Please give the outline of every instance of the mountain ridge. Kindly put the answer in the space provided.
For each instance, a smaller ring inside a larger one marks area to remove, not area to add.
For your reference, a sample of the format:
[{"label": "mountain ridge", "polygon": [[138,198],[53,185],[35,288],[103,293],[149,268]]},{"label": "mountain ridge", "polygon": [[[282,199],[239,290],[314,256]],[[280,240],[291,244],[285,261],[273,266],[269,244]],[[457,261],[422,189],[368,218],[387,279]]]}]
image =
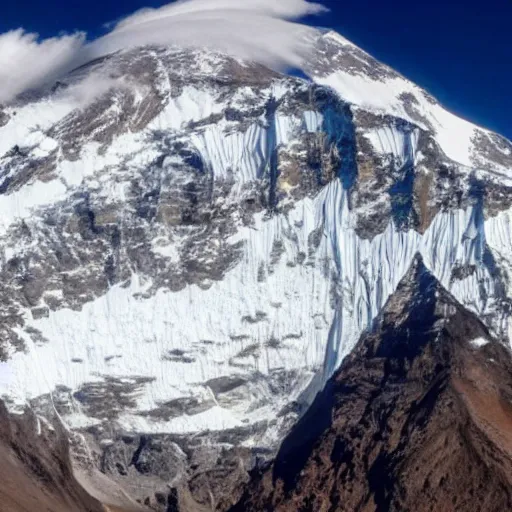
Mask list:
[{"label": "mountain ridge", "polygon": [[512,409],[505,399],[511,392],[510,370],[512,362],[509,350],[490,338],[485,326],[457,302],[426,269],[418,257],[378,317],[372,330],[362,336],[358,344],[283,443],[274,462],[267,467],[253,472],[253,480],[240,502],[230,510],[345,510],[349,511],[430,510],[434,507],[446,510],[508,510],[512,498],[510,481],[506,476],[512,462],[511,440],[507,427],[512,419]]}]

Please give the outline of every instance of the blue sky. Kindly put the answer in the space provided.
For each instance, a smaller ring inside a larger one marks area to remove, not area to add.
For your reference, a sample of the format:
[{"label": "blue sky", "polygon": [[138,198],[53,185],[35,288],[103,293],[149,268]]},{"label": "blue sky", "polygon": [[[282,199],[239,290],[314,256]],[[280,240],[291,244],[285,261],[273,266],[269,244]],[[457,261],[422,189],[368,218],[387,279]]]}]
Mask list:
[{"label": "blue sky", "polygon": [[[431,0],[427,2],[416,2],[409,0],[326,0],[322,3],[332,9],[330,13],[307,21],[313,24],[332,27],[379,59],[395,68],[406,76],[427,89],[451,110],[468,119],[497,131],[512,139],[512,0],[490,0],[484,1],[464,0]],[[56,0],[18,0],[3,5],[0,20],[0,33],[20,27],[45,37],[56,35],[64,31],[85,30],[90,36],[101,35],[105,30],[104,25],[143,7],[157,7],[169,2],[154,0],[91,0],[87,2]]]}]

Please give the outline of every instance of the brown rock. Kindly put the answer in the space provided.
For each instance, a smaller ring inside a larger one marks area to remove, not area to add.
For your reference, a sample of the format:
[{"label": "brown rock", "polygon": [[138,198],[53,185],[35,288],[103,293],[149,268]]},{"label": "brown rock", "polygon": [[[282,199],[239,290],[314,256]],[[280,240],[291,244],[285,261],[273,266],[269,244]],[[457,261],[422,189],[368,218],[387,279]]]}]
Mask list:
[{"label": "brown rock", "polygon": [[38,423],[38,419],[31,412],[20,416],[10,416],[1,401],[0,404],[0,512],[100,512],[109,510],[85,492],[74,478],[69,457],[67,438],[65,433]]},{"label": "brown rock", "polygon": [[[486,328],[474,315],[463,308],[427,271],[418,258],[375,323],[372,331],[362,337],[352,355],[348,357],[306,414],[284,442],[276,459],[271,465],[253,474],[251,483],[241,500],[231,511],[321,512],[390,511],[496,512],[512,510],[512,361],[509,349],[491,338]],[[484,340],[483,344],[471,343],[476,339]]]}]

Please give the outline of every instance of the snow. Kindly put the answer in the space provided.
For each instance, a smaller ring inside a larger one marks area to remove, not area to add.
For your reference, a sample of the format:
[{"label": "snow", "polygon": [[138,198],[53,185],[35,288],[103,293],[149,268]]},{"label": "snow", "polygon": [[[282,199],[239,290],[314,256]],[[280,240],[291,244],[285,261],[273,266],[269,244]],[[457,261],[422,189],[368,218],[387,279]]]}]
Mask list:
[{"label": "snow", "polygon": [[[141,299],[139,294],[149,286],[134,275],[128,288],[114,285],[105,296],[84,306],[82,311],[60,310],[45,318],[30,322],[51,342],[40,346],[30,345],[29,354],[15,354],[11,360],[16,378],[4,392],[21,400],[50,392],[60,383],[75,391],[86,382],[100,382],[105,375],[121,378],[154,377],[154,381],[146,385],[138,399],[138,411],[149,411],[165,401],[188,396],[207,397],[204,382],[221,376],[257,373],[265,375],[278,368],[303,368],[306,373],[321,363],[332,314],[328,301],[329,283],[319,270],[307,267],[293,268],[286,265],[300,250],[307,251],[307,236],[313,228],[314,217],[311,202],[306,201],[287,220],[278,217],[266,222],[259,220],[256,229],[245,229],[241,235],[247,240],[246,255],[242,264],[222,282],[216,283],[207,291],[193,285],[178,293],[160,290],[150,299]],[[218,407],[196,417],[144,426],[149,431],[170,429],[174,432],[188,430],[194,425],[238,425],[250,415],[250,403],[244,403],[239,410],[230,412]],[[299,248],[288,244],[279,267],[261,283],[256,280],[260,263],[269,260],[273,242],[299,218],[307,220],[299,236]],[[122,416],[123,426],[132,421],[135,429],[144,421],[133,411]],[[181,362],[164,358],[172,351],[181,350],[194,362]],[[259,311],[268,316],[259,323],[250,324],[244,318],[256,316]],[[255,343],[258,347],[258,354],[241,357],[240,353]],[[266,345],[272,338],[284,341],[276,350]],[[275,406],[283,405],[291,398],[282,396],[275,401]],[[315,322],[310,318],[314,310],[323,320]],[[71,364],[72,359],[82,359],[83,363]],[[253,420],[259,420],[259,413],[252,413]]]},{"label": "snow", "polygon": [[437,104],[433,105],[425,97],[422,91],[415,85],[402,78],[394,78],[383,81],[373,80],[366,76],[355,75],[341,71],[338,71],[325,77],[316,77],[314,81],[332,88],[345,100],[356,105],[385,114],[392,114],[407,120],[427,130],[429,126],[417,118],[411,116],[404,108],[400,95],[406,93],[411,93],[418,102],[417,110],[432,126],[436,133],[435,138],[447,156],[453,160],[467,166],[471,166],[472,139],[475,134],[476,127],[470,123],[452,114]]},{"label": "snow", "polygon": [[315,133],[321,130],[324,122],[324,116],[318,112],[309,110],[304,112],[304,119],[306,131],[310,133]]},{"label": "snow", "polygon": [[47,137],[46,131],[76,108],[76,104],[69,99],[58,97],[52,99],[46,99],[42,101],[32,103],[18,108],[10,107],[4,110],[6,114],[10,116],[10,120],[7,124],[0,128],[0,156],[7,152],[16,145],[23,147],[39,146],[40,154],[42,156],[52,150],[54,145],[51,138]]},{"label": "snow", "polygon": [[223,107],[222,103],[216,102],[209,91],[202,90],[192,86],[185,86],[182,94],[170,101],[162,113],[152,122],[152,126],[156,129],[165,130],[180,130],[184,128],[187,123],[199,121],[207,118],[214,114],[219,114]]},{"label": "snow", "polygon": [[30,217],[34,209],[43,206],[56,203],[64,199],[68,189],[62,181],[58,180],[54,180],[44,183],[38,182],[25,186],[22,191],[13,193],[8,195],[0,195],[0,234],[4,234],[10,225],[16,220]]},{"label": "snow", "polygon": [[[498,265],[504,270],[505,276],[512,276],[512,210],[507,210],[486,221],[486,240]],[[512,339],[512,317],[509,316],[502,319],[500,327],[510,341]],[[508,298],[512,297],[512,283],[509,277],[503,280],[506,294]]]},{"label": "snow", "polygon": [[410,132],[402,131],[394,129],[390,126],[383,125],[380,128],[365,130],[364,135],[370,142],[375,150],[382,155],[394,155],[397,167],[402,167],[408,164],[418,164],[420,154],[417,150],[419,135],[419,130],[415,129]]},{"label": "snow", "polygon": [[[385,232],[371,240],[362,240],[355,234],[353,214],[349,211],[346,193],[339,181],[333,181],[317,198],[299,201],[288,216],[257,217],[255,226],[241,229],[233,239],[246,241],[243,261],[222,280],[206,291],[194,285],[174,294],[162,288],[151,298],[140,297],[152,284],[133,274],[129,286],[114,285],[105,296],[85,305],[81,311],[59,310],[44,318],[29,321],[50,342],[42,345],[29,344],[28,353],[16,353],[9,363],[13,378],[3,385],[3,392],[19,401],[52,392],[58,384],[77,391],[84,383],[101,382],[106,375],[131,382],[138,377],[154,378],[136,393],[137,408],[125,410],[119,420],[126,429],[151,432],[189,432],[209,428],[227,428],[274,417],[281,407],[301,394],[318,371],[329,376],[351,350],[363,330],[368,327],[409,267],[416,253],[422,253],[425,263],[448,289],[463,303],[481,315],[494,309],[494,284],[483,262],[483,249],[487,234],[495,244],[498,239],[510,253],[510,240],[500,238],[507,232],[508,214],[484,223],[473,208],[440,213],[423,236],[413,231],[398,231],[391,222]],[[207,384],[208,380],[227,376],[241,376],[253,381],[246,390],[244,398],[227,405],[214,404],[204,412],[163,421],[139,415],[173,399],[195,397],[201,402],[213,399]],[[301,251],[307,253],[308,235],[319,226],[325,231],[313,265],[290,265]],[[270,391],[264,381],[253,380],[259,375],[269,380],[273,372],[283,368],[299,375],[281,395]],[[265,268],[263,281],[257,277],[263,262],[268,263],[275,239],[284,242],[284,254],[273,270]],[[476,265],[476,272],[463,280],[452,280],[454,265]],[[334,310],[330,300],[333,286],[338,288],[341,299]],[[182,361],[165,356],[174,352],[185,356]],[[70,420],[75,426],[84,420],[75,414]],[[322,267],[325,260],[332,262],[327,273]],[[252,323],[244,319],[258,317],[262,320]],[[81,359],[84,363],[70,364],[71,359]],[[274,347],[269,340],[280,340]]]},{"label": "snow", "polygon": [[13,376],[10,364],[7,362],[0,362],[0,388],[5,388],[9,386],[13,378]]},{"label": "snow", "polygon": [[225,430],[243,426],[243,423],[238,419],[229,411],[219,406],[214,406],[206,411],[193,415],[184,415],[177,418],[167,421],[156,423],[140,416],[136,417],[130,414],[125,414],[120,417],[118,421],[120,427],[128,431],[150,433],[157,434],[163,432],[168,432],[184,434],[200,432],[208,429],[214,431]]},{"label": "snow", "polygon": [[[466,166],[472,166],[472,155],[475,150],[473,139],[477,132],[485,134],[491,133],[455,115],[444,108],[438,102],[433,102],[423,90],[413,83],[393,71],[391,76],[373,78],[364,73],[358,73],[351,70],[341,68],[327,74],[316,74],[313,78],[315,82],[333,88],[339,96],[350,103],[381,114],[390,114],[409,121],[425,129],[433,132],[436,140],[446,155],[454,161]],[[351,55],[357,58],[358,54],[371,60],[371,57],[338,34],[331,32],[322,36],[338,45],[340,54],[346,51],[351,51]],[[412,107],[407,107],[404,102],[403,95],[409,95],[412,99]],[[410,114],[412,108],[416,114]],[[500,168],[493,164],[496,169]]]},{"label": "snow", "polygon": [[[494,283],[487,268],[483,263],[486,232],[490,232],[492,237],[496,228],[495,222],[484,224],[474,208],[439,213],[423,236],[414,231],[398,231],[391,222],[385,232],[370,241],[358,239],[351,226],[346,194],[339,183],[335,183],[325,189],[325,198],[330,214],[326,218],[326,230],[332,245],[332,256],[338,268],[340,282],[343,283],[343,306],[336,312],[335,327],[331,332],[327,350],[325,371],[327,377],[338,367],[341,361],[351,350],[360,334],[378,313],[409,267],[416,252],[422,253],[425,262],[444,286],[452,292],[460,301],[478,314],[483,314],[496,306]],[[462,280],[452,279],[452,271],[457,266],[466,267],[476,265],[476,272]],[[480,285],[486,290],[481,294]]]},{"label": "snow", "polygon": [[476,348],[481,348],[484,346],[485,346],[491,342],[487,339],[483,338],[477,338],[470,341],[470,344]]},{"label": "snow", "polygon": [[[36,181],[28,183],[21,189],[0,196],[0,235],[5,233],[15,221],[32,217],[38,209],[59,203],[72,195],[73,191],[84,185],[97,190],[107,202],[124,201],[126,192],[126,171],[137,173],[153,164],[156,158],[161,155],[160,139],[154,134],[163,134],[165,138],[176,139],[193,123],[209,119],[211,115],[221,114],[228,105],[220,99],[215,89],[186,86],[178,97],[168,96],[164,110],[140,133],[127,132],[116,136],[104,152],[99,142],[83,141],[79,159],[71,161],[63,158],[59,151],[54,180],[46,182]],[[217,178],[235,178],[238,187],[259,178],[263,172],[270,152],[280,145],[290,144],[302,130],[316,132],[324,121],[321,115],[313,111],[306,111],[301,118],[276,113],[274,126],[268,128],[263,117],[248,126],[246,131],[230,130],[232,124],[225,120],[207,123],[204,129],[194,130],[187,140],[209,166]],[[73,111],[73,106],[68,97],[57,95],[56,99],[46,100],[19,108],[8,124],[0,128],[0,156],[17,145],[30,150],[30,158],[46,156],[58,147],[57,142],[45,135],[51,126]],[[290,91],[285,83],[275,82],[266,90],[261,91],[262,97],[256,100],[263,104],[270,97],[279,98]],[[233,98],[233,106],[255,93],[249,88],[242,88],[243,96]],[[172,168],[177,163],[171,155],[165,159],[165,166]],[[170,85],[163,86],[165,92],[170,93]],[[116,174],[122,179],[113,179]]]},{"label": "snow", "polygon": [[157,254],[166,258],[172,262],[179,262],[179,253],[177,249],[177,244],[172,242],[168,240],[163,237],[160,237],[152,241],[152,249],[153,253]]}]

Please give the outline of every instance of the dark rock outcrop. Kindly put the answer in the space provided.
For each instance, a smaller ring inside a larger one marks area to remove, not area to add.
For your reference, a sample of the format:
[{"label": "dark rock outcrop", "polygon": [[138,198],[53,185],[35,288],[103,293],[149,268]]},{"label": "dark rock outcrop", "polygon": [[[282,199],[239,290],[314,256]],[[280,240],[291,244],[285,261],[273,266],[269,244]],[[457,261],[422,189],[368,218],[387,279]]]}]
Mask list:
[{"label": "dark rock outcrop", "polygon": [[491,339],[486,328],[474,315],[463,308],[434,278],[418,257],[395,294],[391,297],[369,333],[363,335],[358,345],[284,442],[275,461],[262,470],[254,470],[251,484],[232,512],[269,511],[432,511],[504,511],[512,509],[512,360],[509,350],[500,343]]}]

